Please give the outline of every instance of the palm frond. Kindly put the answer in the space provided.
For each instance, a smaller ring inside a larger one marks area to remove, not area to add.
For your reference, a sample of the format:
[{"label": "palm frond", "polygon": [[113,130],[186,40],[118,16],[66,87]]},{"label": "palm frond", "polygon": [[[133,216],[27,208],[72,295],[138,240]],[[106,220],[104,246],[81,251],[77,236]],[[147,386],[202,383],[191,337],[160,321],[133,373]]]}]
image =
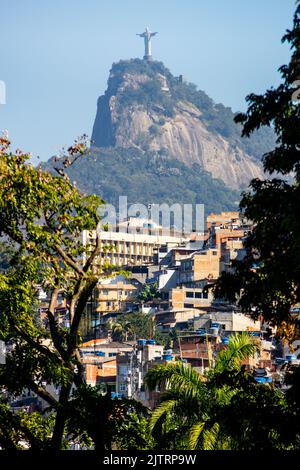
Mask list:
[{"label": "palm frond", "polygon": [[149,424],[149,431],[152,433],[155,427],[162,419],[167,413],[171,413],[176,407],[176,400],[167,400],[169,401],[165,401],[158,405],[152,413],[151,418]]},{"label": "palm frond", "polygon": [[237,393],[237,389],[231,387],[226,384],[219,388],[216,388],[214,392],[214,396],[215,402],[222,406],[228,405],[233,396]]},{"label": "palm frond", "polygon": [[183,419],[198,418],[206,412],[212,399],[214,398],[213,395],[205,397],[203,400],[198,398],[200,397],[192,398],[186,397],[185,390],[175,390],[171,389],[162,393],[160,397],[160,403],[172,400],[176,401],[176,408],[174,408],[174,412],[176,412],[176,416],[180,417]]},{"label": "palm frond", "polygon": [[189,446],[191,450],[194,450],[198,448],[200,437],[204,429],[205,423],[206,422],[200,422],[192,426],[189,436]]},{"label": "palm frond", "polygon": [[238,367],[242,362],[246,358],[251,356],[256,352],[257,346],[252,338],[246,333],[236,333],[235,335],[231,335],[229,341],[228,347],[220,352],[217,356],[215,366],[215,371],[219,372]]},{"label": "palm frond", "polygon": [[199,373],[194,369],[190,365],[179,362],[174,368],[173,374],[169,377],[169,383],[173,390],[182,391],[184,390],[186,397],[191,399],[194,398],[199,397],[204,395],[206,388],[203,382]]},{"label": "palm frond", "polygon": [[203,432],[203,450],[215,450],[216,448],[219,434],[219,430],[220,428],[218,423],[214,423],[212,427],[209,429],[205,429]]},{"label": "palm frond", "polygon": [[161,387],[170,388],[173,390],[178,392],[184,389],[186,397],[190,398],[194,398],[197,396],[202,396],[205,392],[205,387],[203,381],[203,379],[198,372],[187,364],[178,361],[178,362],[165,365],[159,365],[150,370],[146,377],[146,382],[149,389],[154,390],[157,386]]},{"label": "palm frond", "polygon": [[145,378],[145,380],[146,384],[150,391],[155,390],[156,387],[166,387],[168,380],[171,376],[173,374],[174,368],[173,370],[174,365],[172,364],[165,364],[167,365],[160,364],[162,365],[157,365],[149,370]]}]

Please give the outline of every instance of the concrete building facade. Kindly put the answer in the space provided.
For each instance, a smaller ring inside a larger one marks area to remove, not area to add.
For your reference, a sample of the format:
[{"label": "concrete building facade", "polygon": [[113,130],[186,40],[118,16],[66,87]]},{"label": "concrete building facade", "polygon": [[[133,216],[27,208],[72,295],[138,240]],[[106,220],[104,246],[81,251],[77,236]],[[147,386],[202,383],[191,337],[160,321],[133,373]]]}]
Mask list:
[{"label": "concrete building facade", "polygon": [[[166,235],[139,233],[132,233],[108,231],[99,231],[100,241],[100,252],[99,256],[95,262],[95,265],[103,266],[106,263],[119,266],[142,265],[153,264],[154,260],[154,250],[167,243],[180,243],[186,240],[182,237]],[[88,255],[88,247],[95,245],[96,235],[96,231],[83,231],[83,245],[87,247],[86,251]]]}]

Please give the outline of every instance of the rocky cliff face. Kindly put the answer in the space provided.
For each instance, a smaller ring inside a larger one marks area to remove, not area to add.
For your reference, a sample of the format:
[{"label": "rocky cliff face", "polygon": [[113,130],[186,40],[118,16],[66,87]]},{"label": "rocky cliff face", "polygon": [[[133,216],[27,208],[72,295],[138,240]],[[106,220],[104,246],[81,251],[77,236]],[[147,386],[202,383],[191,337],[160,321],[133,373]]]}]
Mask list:
[{"label": "rocky cliff face", "polygon": [[239,137],[240,131],[232,121],[233,113],[221,105],[216,105],[202,92],[197,91],[193,85],[184,83],[175,77],[159,62],[149,63],[135,59],[135,60],[114,64],[110,73],[107,91],[98,99],[98,108],[93,130],[92,139],[95,147],[138,148],[146,153],[150,151],[181,161],[190,168],[196,162],[206,171],[211,173],[212,177],[220,179],[228,186],[234,189],[244,188],[252,178],[262,177],[262,167],[259,160],[245,151],[245,146]]}]

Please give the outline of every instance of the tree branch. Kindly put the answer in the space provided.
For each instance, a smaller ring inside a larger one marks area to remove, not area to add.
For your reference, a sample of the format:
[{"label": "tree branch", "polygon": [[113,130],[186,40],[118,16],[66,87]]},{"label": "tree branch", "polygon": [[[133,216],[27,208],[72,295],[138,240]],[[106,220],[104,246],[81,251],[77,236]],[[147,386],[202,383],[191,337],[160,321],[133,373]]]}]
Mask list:
[{"label": "tree branch", "polygon": [[73,268],[76,273],[82,276],[83,274],[84,276],[84,272],[80,267],[72,258],[72,257],[63,250],[60,245],[56,244],[55,247],[55,248],[58,253],[69,267]]},{"label": "tree branch", "polygon": [[0,426],[0,443],[3,450],[13,450],[15,451],[19,449],[17,445],[9,434],[6,429],[2,429]]},{"label": "tree branch", "polygon": [[85,377],[84,374],[84,367],[80,357],[79,351],[80,350],[76,349],[74,356],[78,370],[78,373],[74,373],[74,382],[77,387],[86,383]]},{"label": "tree branch", "polygon": [[58,405],[58,401],[46,390],[41,386],[37,384],[36,383],[33,379],[28,379],[27,383],[29,388],[40,397],[46,401],[50,406],[55,408],[56,409]]},{"label": "tree branch", "polygon": [[83,271],[85,272],[89,271],[88,270],[92,265],[96,258],[100,253],[101,244],[101,240],[99,235],[100,234],[96,233],[96,244],[95,248],[90,256],[87,260],[83,268]]},{"label": "tree branch", "polygon": [[[97,284],[98,280],[95,276],[88,281],[86,281],[86,285],[82,287],[81,282],[78,286],[78,290],[77,294],[73,297],[72,302],[74,301],[74,309],[74,313],[71,325],[70,332],[68,350],[69,355],[72,356],[76,347],[76,340],[81,317],[87,302],[93,290]],[[76,302],[76,308],[75,306]]]},{"label": "tree branch", "polygon": [[47,312],[47,316],[49,323],[50,331],[52,340],[55,347],[64,361],[67,359],[66,354],[66,350],[63,348],[62,343],[62,338],[58,330],[57,321],[56,323],[55,314],[55,307],[57,303],[57,299],[59,291],[59,289],[57,286],[53,291],[52,293],[48,311]]},{"label": "tree branch", "polygon": [[48,358],[57,360],[59,358],[55,352],[51,351],[48,347],[37,342],[28,334],[19,328],[18,326],[11,324],[12,329],[14,329],[20,337],[24,340],[31,346],[42,354],[48,357]]}]

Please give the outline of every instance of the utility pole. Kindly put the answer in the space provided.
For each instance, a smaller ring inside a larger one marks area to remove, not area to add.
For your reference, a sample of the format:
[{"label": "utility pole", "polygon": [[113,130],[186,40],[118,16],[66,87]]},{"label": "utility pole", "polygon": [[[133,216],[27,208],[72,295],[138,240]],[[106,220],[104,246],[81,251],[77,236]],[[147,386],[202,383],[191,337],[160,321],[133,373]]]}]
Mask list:
[{"label": "utility pole", "polygon": [[206,333],[206,346],[208,358],[209,368],[213,367],[212,366],[211,349],[210,345],[208,341],[208,333]]}]

